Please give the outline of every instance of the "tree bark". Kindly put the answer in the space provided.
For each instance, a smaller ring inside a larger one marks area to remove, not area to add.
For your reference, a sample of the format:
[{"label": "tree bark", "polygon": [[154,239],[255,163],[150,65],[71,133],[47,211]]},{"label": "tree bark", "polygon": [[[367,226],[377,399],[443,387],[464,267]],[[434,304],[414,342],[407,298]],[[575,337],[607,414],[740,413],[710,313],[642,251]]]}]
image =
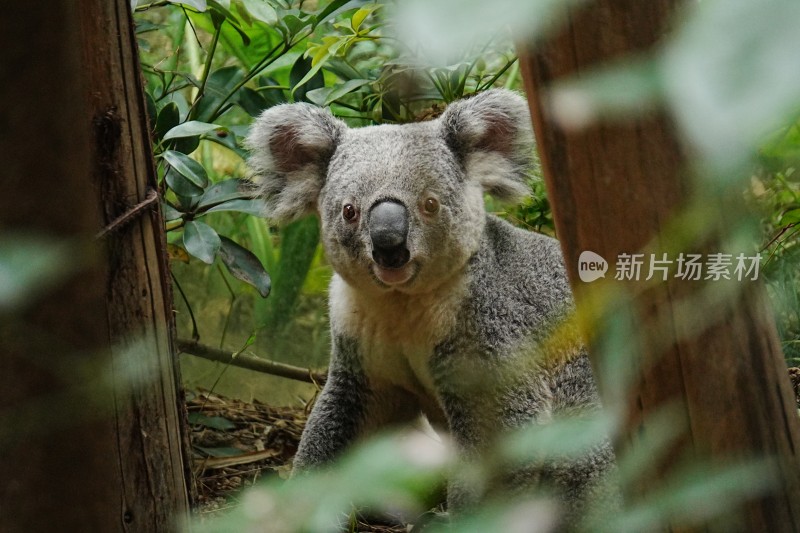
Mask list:
[{"label": "tree bark", "polygon": [[[591,250],[613,263],[620,253],[640,252],[647,244],[658,256],[669,247],[659,239],[673,215],[686,205],[694,191],[686,172],[686,157],[669,118],[658,112],[632,119],[603,120],[577,132],[555,121],[549,107],[548,90],[556,81],[585,73],[600,63],[652,48],[670,29],[668,24],[681,2],[673,0],[595,0],[570,10],[568,20],[561,30],[521,54],[521,63],[548,191],[570,278],[579,304],[591,301],[597,284],[627,292],[626,306],[634,315],[630,343],[639,342],[634,381],[626,399],[628,414],[622,438],[615,444],[619,455],[629,446],[635,447],[656,421],[654,415],[668,404],[674,404],[685,434],[660,467],[660,479],[677,469],[679,460],[688,458],[714,463],[757,457],[776,457],[784,462],[776,492],[746,507],[745,525],[748,531],[800,531],[800,481],[796,451],[800,442],[800,427],[775,328],[760,285],[752,282],[731,298],[705,311],[702,320],[685,312],[687,299],[699,297],[706,284],[672,279],[661,284],[644,286],[607,279],[590,286],[578,277],[578,259],[581,251]],[[726,214],[722,202],[710,199],[706,208],[724,225]],[[647,495],[661,480],[644,479],[630,491]],[[597,342],[590,349],[596,370],[605,367]],[[608,389],[601,374],[601,394],[609,404],[619,392]],[[719,239],[702,243],[706,252],[718,252]]]},{"label": "tree bark", "polygon": [[[176,363],[173,355],[171,297],[158,201],[152,201],[156,183],[128,0],[56,0],[49,2],[4,2],[0,34],[0,91],[4,104],[0,110],[0,152],[5,155],[8,188],[0,198],[0,227],[5,232],[19,231],[48,236],[72,247],[72,273],[56,289],[30,301],[13,315],[0,315],[0,349],[4,353],[0,384],[0,527],[1,531],[172,531],[187,509],[187,478]],[[133,206],[145,202],[122,224],[111,224]]]}]

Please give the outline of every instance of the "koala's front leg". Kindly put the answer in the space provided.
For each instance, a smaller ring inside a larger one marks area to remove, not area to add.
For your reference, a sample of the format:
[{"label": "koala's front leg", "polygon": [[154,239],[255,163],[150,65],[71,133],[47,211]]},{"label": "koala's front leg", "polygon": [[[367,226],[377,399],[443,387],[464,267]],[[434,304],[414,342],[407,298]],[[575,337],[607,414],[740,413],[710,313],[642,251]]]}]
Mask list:
[{"label": "koala's front leg", "polygon": [[294,460],[293,474],[329,463],[345,449],[361,433],[369,394],[367,379],[362,370],[358,355],[357,343],[337,335],[333,340],[333,351],[327,381],[310,414]]}]

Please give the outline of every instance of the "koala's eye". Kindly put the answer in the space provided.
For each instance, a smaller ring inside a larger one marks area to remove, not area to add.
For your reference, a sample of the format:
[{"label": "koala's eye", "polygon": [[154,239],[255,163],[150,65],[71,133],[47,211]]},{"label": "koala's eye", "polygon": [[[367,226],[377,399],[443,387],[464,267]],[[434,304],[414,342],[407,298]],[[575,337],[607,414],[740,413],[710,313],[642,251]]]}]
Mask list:
[{"label": "koala's eye", "polygon": [[430,197],[425,200],[423,207],[424,211],[428,214],[434,214],[438,212],[440,205],[437,199]]},{"label": "koala's eye", "polygon": [[342,213],[343,217],[346,221],[351,222],[355,221],[358,215],[356,208],[351,204],[345,204],[343,208],[343,212]]}]

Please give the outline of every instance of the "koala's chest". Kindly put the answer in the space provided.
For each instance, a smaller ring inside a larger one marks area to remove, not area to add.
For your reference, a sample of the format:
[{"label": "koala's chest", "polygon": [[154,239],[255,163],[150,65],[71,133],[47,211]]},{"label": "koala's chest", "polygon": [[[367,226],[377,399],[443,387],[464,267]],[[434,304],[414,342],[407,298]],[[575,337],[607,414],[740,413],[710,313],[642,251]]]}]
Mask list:
[{"label": "koala's chest", "polygon": [[424,295],[407,295],[399,293],[389,293],[375,297],[361,295],[338,279],[331,287],[331,320],[335,329],[357,340],[363,369],[372,383],[400,387],[419,396],[435,397],[435,386],[431,375],[429,362],[436,346],[451,334],[455,326],[462,299],[462,292],[458,286],[445,288],[441,291]]}]

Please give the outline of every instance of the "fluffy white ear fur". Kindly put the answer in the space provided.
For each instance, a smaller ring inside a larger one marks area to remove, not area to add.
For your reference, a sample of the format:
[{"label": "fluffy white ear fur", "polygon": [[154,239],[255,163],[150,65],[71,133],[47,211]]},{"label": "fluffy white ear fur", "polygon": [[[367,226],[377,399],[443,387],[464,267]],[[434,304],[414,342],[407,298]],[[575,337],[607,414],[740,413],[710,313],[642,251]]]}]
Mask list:
[{"label": "fluffy white ear fur", "polygon": [[468,179],[480,183],[484,190],[500,200],[514,201],[531,193],[525,181],[526,171],[533,162],[533,136],[527,104],[521,96],[509,90],[495,89],[450,104],[439,119],[445,140],[464,166]]},{"label": "fluffy white ear fur", "polygon": [[327,110],[305,103],[278,105],[263,112],[254,123],[244,144],[250,152],[249,164],[256,174],[257,194],[265,200],[265,216],[278,222],[286,222],[297,219],[315,209],[319,193],[324,183],[327,167],[338,140],[347,126]]}]

